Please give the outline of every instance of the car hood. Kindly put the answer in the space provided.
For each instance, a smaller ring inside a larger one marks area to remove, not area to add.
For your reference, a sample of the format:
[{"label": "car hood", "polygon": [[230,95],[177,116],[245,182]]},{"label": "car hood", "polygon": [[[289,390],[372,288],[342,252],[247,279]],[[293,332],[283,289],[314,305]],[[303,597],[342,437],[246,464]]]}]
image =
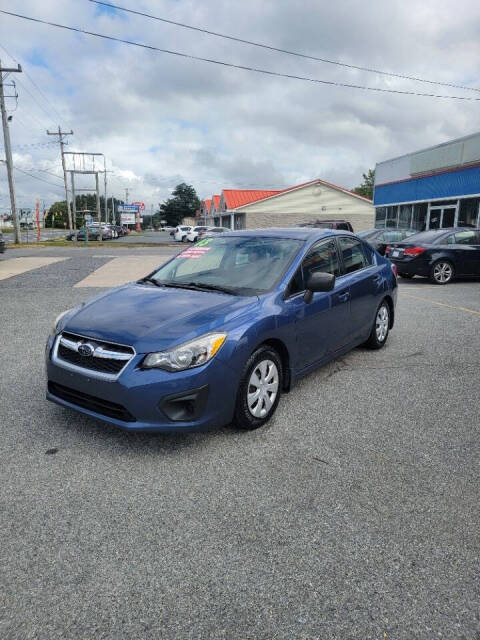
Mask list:
[{"label": "car hood", "polygon": [[132,283],[112,290],[93,299],[67,318],[62,330],[97,339],[133,346],[139,354],[168,348],[209,332],[217,330],[243,312],[259,304],[258,297],[233,296],[214,292],[158,287],[154,285]]}]

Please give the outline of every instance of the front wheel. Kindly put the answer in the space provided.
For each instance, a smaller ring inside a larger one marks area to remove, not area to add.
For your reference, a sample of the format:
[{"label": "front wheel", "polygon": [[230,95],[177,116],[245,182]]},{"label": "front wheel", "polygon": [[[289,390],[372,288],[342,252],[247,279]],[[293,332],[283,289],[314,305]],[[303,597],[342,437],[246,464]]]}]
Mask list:
[{"label": "front wheel", "polygon": [[439,260],[433,264],[430,273],[430,280],[435,284],[442,285],[447,284],[451,282],[454,276],[454,269],[452,263],[446,260]]},{"label": "front wheel", "polygon": [[244,368],[238,390],[234,416],[234,424],[239,428],[245,430],[254,430],[264,425],[273,415],[278,405],[281,393],[283,378],[283,370],[280,358],[275,350],[267,345],[256,350],[249,358]]},{"label": "front wheel", "polygon": [[388,336],[390,325],[390,307],[386,300],[383,300],[377,310],[373,326],[369,338],[364,345],[372,349],[379,349],[383,347],[386,342]]}]

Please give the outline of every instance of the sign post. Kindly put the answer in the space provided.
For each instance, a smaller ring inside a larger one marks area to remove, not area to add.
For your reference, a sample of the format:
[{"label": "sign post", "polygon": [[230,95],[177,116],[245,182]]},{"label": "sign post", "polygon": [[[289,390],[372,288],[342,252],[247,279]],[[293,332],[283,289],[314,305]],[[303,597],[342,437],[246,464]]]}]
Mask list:
[{"label": "sign post", "polygon": [[136,225],[136,231],[139,232],[141,231],[140,216],[140,211],[144,211],[145,209],[145,204],[142,202],[135,202],[131,205],[137,206]]},{"label": "sign post", "polygon": [[39,199],[37,198],[36,200],[35,217],[37,229],[37,242],[40,242],[40,225],[39,206]]},{"label": "sign post", "polygon": [[136,222],[137,226],[137,231],[141,231],[140,223],[139,204],[126,204],[122,205],[119,205],[117,209],[120,214],[121,224],[132,225]]}]

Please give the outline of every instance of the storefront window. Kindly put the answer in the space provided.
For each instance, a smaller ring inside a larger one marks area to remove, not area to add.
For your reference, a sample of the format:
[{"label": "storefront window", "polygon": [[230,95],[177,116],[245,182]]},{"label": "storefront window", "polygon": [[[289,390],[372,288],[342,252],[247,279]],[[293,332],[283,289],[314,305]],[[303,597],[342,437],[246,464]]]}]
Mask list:
[{"label": "storefront window", "polygon": [[401,205],[399,209],[398,228],[410,228],[412,211],[412,204],[406,205]]},{"label": "storefront window", "polygon": [[411,228],[415,229],[420,231],[425,229],[426,220],[427,216],[428,204],[426,203],[420,203],[413,205],[413,215],[412,219]]},{"label": "storefront window", "polygon": [[375,228],[381,228],[385,227],[386,215],[386,207],[377,207],[376,209],[375,224]]},{"label": "storefront window", "polygon": [[386,225],[384,226],[391,228],[391,227],[396,228],[397,226],[398,206],[391,206],[387,207],[387,214]]},{"label": "storefront window", "polygon": [[467,227],[476,227],[478,218],[480,202],[480,198],[469,198],[460,200],[460,204],[458,222],[458,226]]}]

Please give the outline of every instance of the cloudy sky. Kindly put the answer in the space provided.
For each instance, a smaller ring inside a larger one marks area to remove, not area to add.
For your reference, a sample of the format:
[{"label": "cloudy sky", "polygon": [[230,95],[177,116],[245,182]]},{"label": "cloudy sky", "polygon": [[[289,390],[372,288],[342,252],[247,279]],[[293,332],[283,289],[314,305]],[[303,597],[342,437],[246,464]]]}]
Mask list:
[{"label": "cloudy sky", "polygon": [[[8,98],[19,207],[32,207],[37,196],[47,205],[63,196],[58,146],[44,133],[47,128],[73,129],[68,150],[103,152],[108,160],[110,192],[120,198],[128,186],[131,198],[156,207],[181,180],[193,184],[202,198],[230,187],[282,187],[319,177],[349,188],[360,183],[362,172],[381,160],[480,130],[480,101],[451,100],[366,91],[269,76],[141,49],[47,26],[0,14],[0,57],[3,65],[19,61],[26,73],[11,75],[17,81],[18,103]],[[118,4],[164,18],[306,54],[351,64],[480,89],[480,14],[477,0],[386,0],[324,2],[316,0],[241,0],[117,0]],[[479,98],[480,93],[375,74],[273,52],[99,6],[87,0],[0,0],[0,9],[205,58],[311,78],[381,88]],[[0,211],[9,207],[5,167],[0,163]]]}]

